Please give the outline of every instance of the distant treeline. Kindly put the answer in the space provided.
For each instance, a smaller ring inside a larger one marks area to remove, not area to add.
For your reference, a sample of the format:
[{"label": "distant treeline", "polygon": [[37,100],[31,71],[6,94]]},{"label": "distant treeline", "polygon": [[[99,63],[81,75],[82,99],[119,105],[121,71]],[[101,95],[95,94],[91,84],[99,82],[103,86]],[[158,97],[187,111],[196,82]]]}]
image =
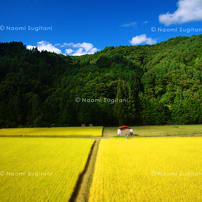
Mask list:
[{"label": "distant treeline", "polygon": [[108,47],[92,55],[76,56],[69,56],[59,55],[45,51],[39,52],[36,47],[32,50],[27,50],[25,45],[20,42],[0,43],[0,127],[35,127],[66,126],[74,126],[91,123],[95,125],[113,126],[118,125],[151,125],[174,124],[197,124],[202,123],[202,35],[188,37],[181,37],[173,38],[155,45]]}]

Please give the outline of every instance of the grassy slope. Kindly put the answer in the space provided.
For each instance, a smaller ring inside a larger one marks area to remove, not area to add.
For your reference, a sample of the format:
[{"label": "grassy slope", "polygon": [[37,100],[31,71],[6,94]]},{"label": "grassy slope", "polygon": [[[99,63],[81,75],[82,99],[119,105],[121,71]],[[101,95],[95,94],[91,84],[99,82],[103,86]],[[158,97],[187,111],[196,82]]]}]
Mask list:
[{"label": "grassy slope", "polygon": [[[202,133],[202,125],[181,125],[176,128],[172,126],[133,126],[133,133],[138,135],[139,136],[160,136],[177,135],[181,135]],[[112,135],[117,135],[117,131],[118,127],[105,127],[104,130],[104,136],[108,136],[114,134]]]}]

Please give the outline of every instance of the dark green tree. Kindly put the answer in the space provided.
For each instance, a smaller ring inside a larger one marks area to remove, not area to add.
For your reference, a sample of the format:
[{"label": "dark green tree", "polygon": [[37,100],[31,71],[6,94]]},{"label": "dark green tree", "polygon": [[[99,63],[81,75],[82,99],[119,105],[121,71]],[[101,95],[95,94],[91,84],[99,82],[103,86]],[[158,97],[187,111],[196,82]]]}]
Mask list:
[{"label": "dark green tree", "polygon": [[120,125],[124,124],[124,115],[125,117],[124,113],[127,112],[123,109],[125,109],[124,104],[122,101],[123,99],[123,95],[121,86],[121,82],[119,79],[117,87],[117,91],[116,100],[114,108],[114,115],[118,121],[119,126]]}]

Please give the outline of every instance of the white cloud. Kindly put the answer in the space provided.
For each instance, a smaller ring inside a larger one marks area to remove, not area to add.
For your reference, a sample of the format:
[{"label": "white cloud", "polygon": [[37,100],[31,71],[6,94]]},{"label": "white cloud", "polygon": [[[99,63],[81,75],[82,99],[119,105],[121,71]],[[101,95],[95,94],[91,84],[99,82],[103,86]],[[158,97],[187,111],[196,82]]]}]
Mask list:
[{"label": "white cloud", "polygon": [[60,46],[62,47],[69,46],[69,44],[68,43],[64,43]]},{"label": "white cloud", "polygon": [[26,48],[32,50],[34,47],[35,49],[35,46],[29,45],[27,45]]},{"label": "white cloud", "polygon": [[[74,56],[78,56],[88,54],[93,54],[98,51],[98,49],[94,47],[93,48],[93,44],[84,42],[83,43],[79,43],[75,44],[71,42],[71,43],[62,44],[65,46],[68,46],[75,49],[75,50],[70,53],[69,54],[73,53],[71,54]],[[65,50],[69,50],[71,49],[67,49]],[[73,50],[72,48],[71,50]]]},{"label": "white cloud", "polygon": [[[39,51],[45,50],[49,52],[53,52],[59,54],[61,54],[62,53],[60,49],[57,48],[50,43],[45,41],[41,41],[37,42],[37,48]],[[27,49],[31,49],[36,47],[36,46],[29,45],[25,47],[27,47]]]},{"label": "white cloud", "polygon": [[143,24],[147,24],[148,22],[149,21],[144,21]]},{"label": "white cloud", "polygon": [[132,22],[128,23],[121,25],[121,27],[129,27],[134,26],[138,23],[136,22]]},{"label": "white cloud", "polygon": [[70,54],[75,51],[72,49],[66,49],[65,52],[66,54]]},{"label": "white cloud", "polygon": [[83,48],[79,48],[76,52],[73,53],[74,56],[78,56],[86,54],[83,52]]},{"label": "white cloud", "polygon": [[97,48],[93,48],[87,53],[89,54],[93,54],[99,50]]},{"label": "white cloud", "polygon": [[133,37],[131,41],[129,41],[132,45],[143,44],[141,43],[149,44],[152,45],[150,44],[155,44],[158,42],[150,37],[151,38],[146,38],[148,37],[144,34],[141,35]]},{"label": "white cloud", "polygon": [[[87,54],[93,54],[98,51],[100,50],[94,47],[93,48],[93,44],[84,42],[82,43],[77,43],[75,44],[71,42],[72,43],[65,43],[61,44],[57,43],[54,45],[51,44],[51,43],[44,41],[39,41],[38,43],[37,41],[37,48],[39,51],[46,50],[50,52],[54,52],[58,54],[61,54],[62,52],[59,48],[70,47],[70,48],[65,49],[65,54],[70,55],[77,56]],[[27,49],[32,49],[36,47],[36,46],[28,45],[27,44]],[[56,46],[58,47],[57,49]]]},{"label": "white cloud", "polygon": [[80,44],[81,47],[85,49],[86,52],[89,52],[93,47],[94,46],[90,43],[89,43],[83,42],[85,43]]},{"label": "white cloud", "polygon": [[169,13],[159,15],[159,22],[167,26],[171,25],[172,24],[180,24],[193,21],[201,21],[202,19],[202,0],[179,0],[178,4],[177,2],[178,9],[172,14],[168,12]]}]

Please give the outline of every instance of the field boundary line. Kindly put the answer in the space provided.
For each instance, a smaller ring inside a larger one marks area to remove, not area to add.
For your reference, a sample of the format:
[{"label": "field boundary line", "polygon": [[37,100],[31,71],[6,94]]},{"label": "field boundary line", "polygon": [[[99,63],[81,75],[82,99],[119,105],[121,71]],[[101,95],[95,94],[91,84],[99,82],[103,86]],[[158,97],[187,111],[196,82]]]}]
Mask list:
[{"label": "field boundary line", "polygon": [[29,137],[35,137],[42,138],[46,137],[51,138],[92,138],[90,139],[95,138],[102,138],[102,136],[81,136],[83,135],[79,136],[75,136],[61,135],[0,135],[0,137],[18,137],[22,138],[26,137],[24,138]]},{"label": "field boundary line", "polygon": [[106,137],[90,136],[30,136],[26,135],[28,136],[16,135],[12,135],[14,136],[8,135],[0,135],[0,139],[1,137],[14,138],[73,138],[82,139],[80,138],[85,139],[93,139],[97,140],[104,139],[109,139],[112,137]]}]

